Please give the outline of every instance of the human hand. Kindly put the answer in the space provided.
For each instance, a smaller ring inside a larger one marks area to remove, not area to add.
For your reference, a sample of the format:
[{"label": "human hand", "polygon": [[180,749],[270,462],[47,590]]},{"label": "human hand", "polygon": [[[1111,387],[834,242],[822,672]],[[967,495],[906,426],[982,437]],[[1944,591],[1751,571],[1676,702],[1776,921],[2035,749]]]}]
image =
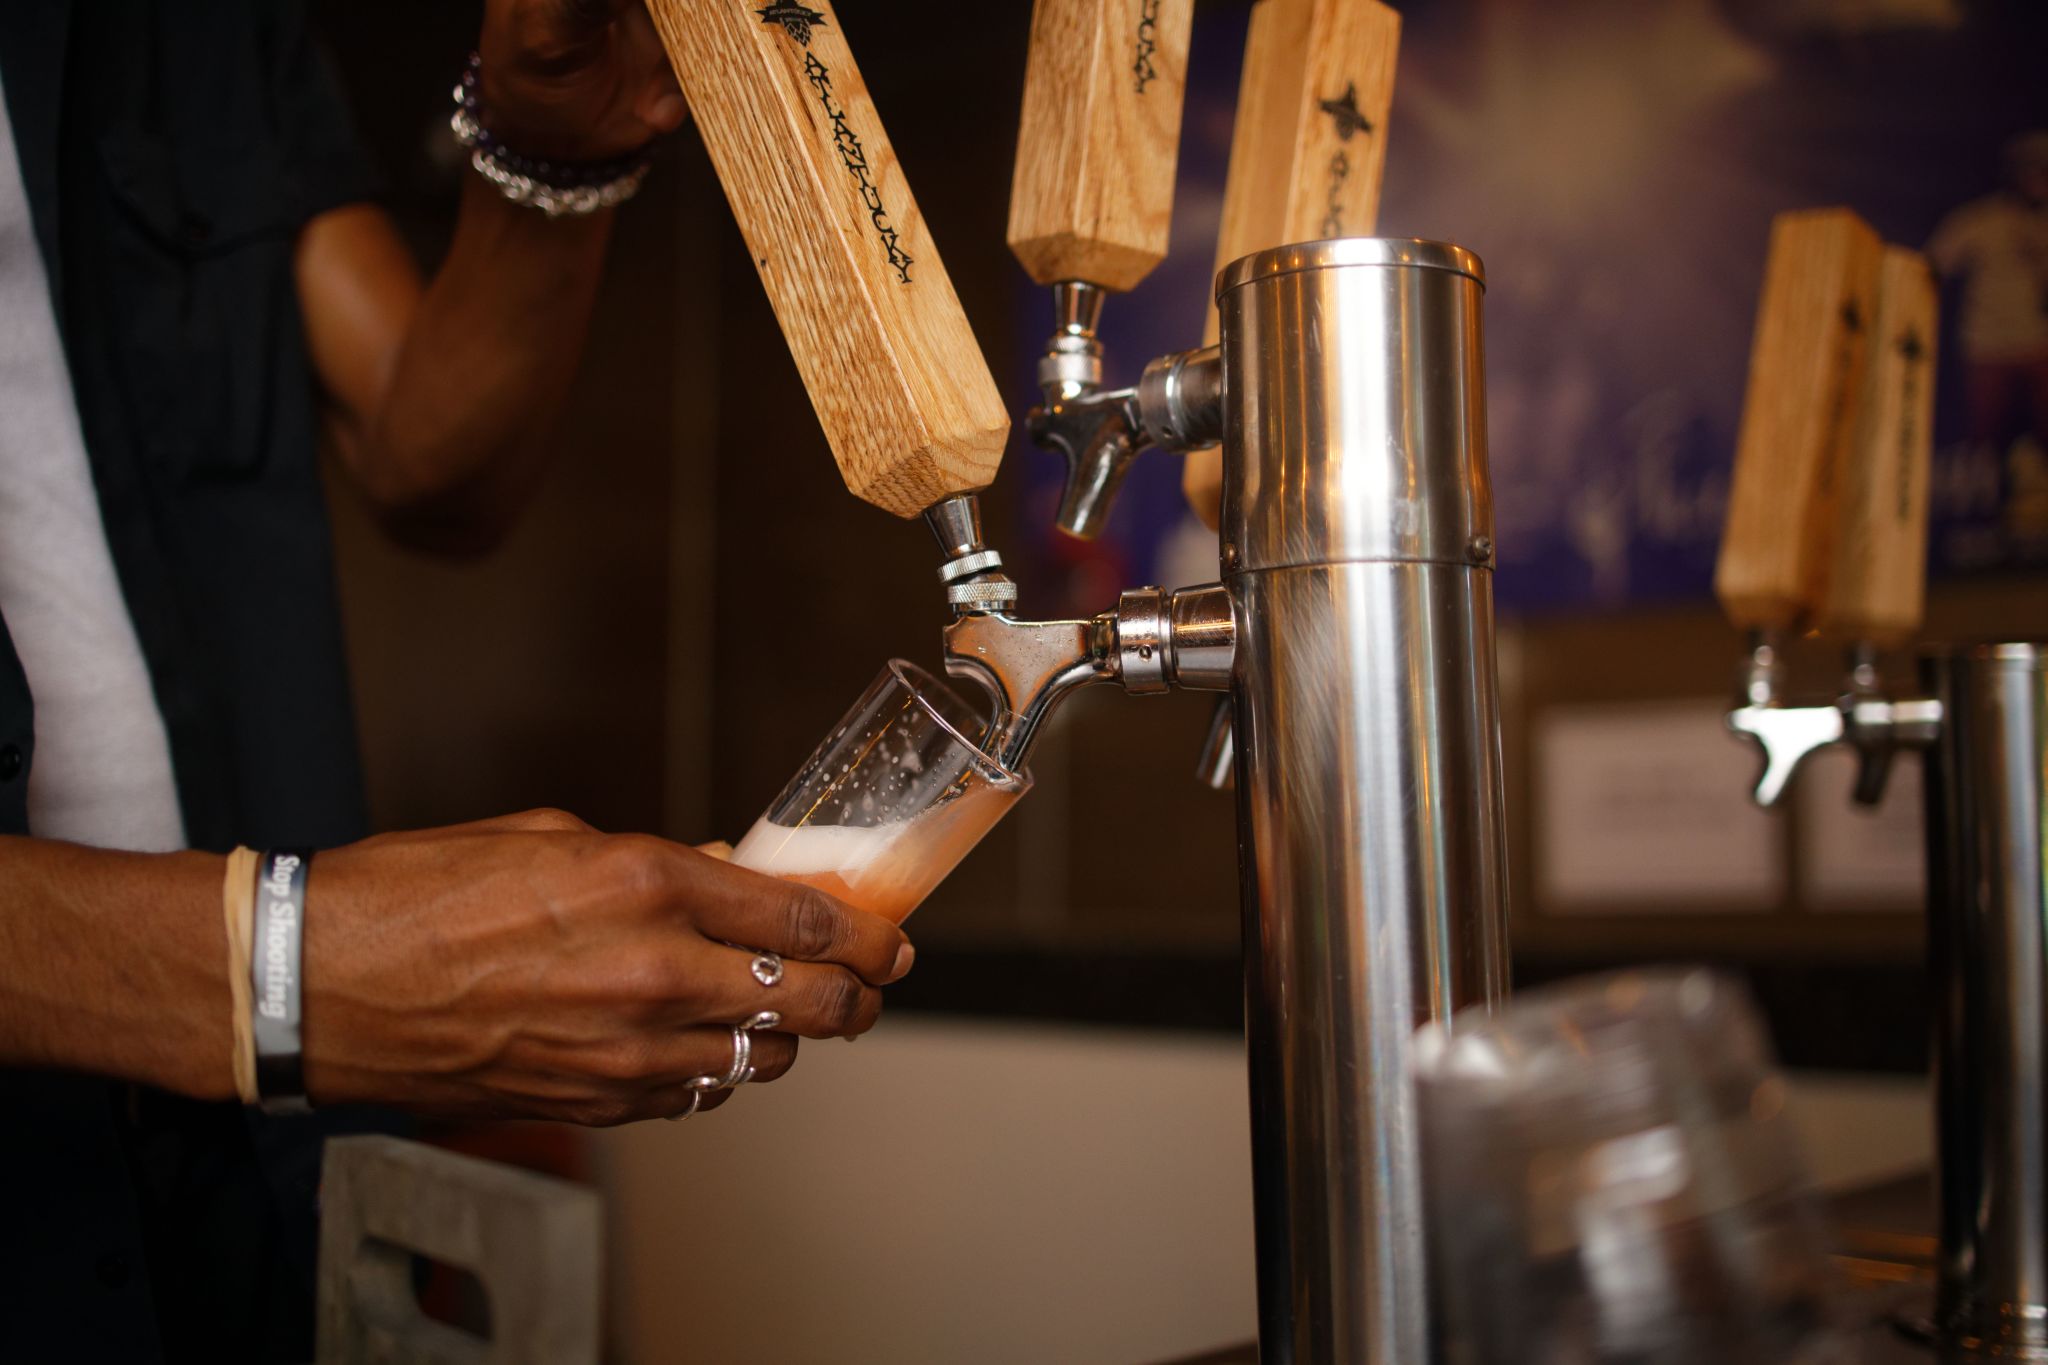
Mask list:
[{"label": "human hand", "polygon": [[[304,971],[306,1084],[315,1103],[376,1102],[436,1116],[549,1118],[605,1126],[689,1110],[691,1077],[724,1074],[732,1060],[732,1027],[767,1009],[781,1014],[779,1028],[752,1037],[757,1081],[786,1073],[802,1037],[856,1036],[873,1025],[880,1009],[879,987],[905,974],[913,953],[900,928],[803,886],[762,876],[653,837],[604,835],[562,812],[538,811],[458,827],[383,836],[318,855],[309,888]],[[756,949],[773,950],[787,959],[780,983],[764,987],[749,970]],[[726,1098],[723,1092],[704,1097],[705,1110]]]},{"label": "human hand", "polygon": [[478,47],[481,63],[479,77],[485,124],[502,142],[524,155],[567,161],[601,161],[626,154],[680,125],[688,108],[643,0],[488,0]]}]

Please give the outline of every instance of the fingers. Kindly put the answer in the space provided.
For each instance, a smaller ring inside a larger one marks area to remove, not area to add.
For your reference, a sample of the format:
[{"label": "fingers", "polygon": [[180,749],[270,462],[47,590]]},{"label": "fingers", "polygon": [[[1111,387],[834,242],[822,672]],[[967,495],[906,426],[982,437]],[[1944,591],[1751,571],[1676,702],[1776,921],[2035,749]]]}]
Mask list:
[{"label": "fingers", "polygon": [[674,78],[672,73],[668,73],[643,91],[636,101],[636,114],[653,134],[665,134],[673,132],[681,126],[687,116],[688,106],[680,90],[673,87]]},{"label": "fingers", "polygon": [[[734,1052],[732,1029],[703,1028],[680,1031],[659,1042],[645,1053],[646,1071],[642,1079],[657,1088],[685,1084],[696,1077],[723,1077],[729,1072]],[[786,1032],[761,1030],[750,1032],[749,1065],[753,1067],[755,1084],[770,1082],[787,1073],[795,1061],[800,1040]]]},{"label": "fingers", "polygon": [[623,16],[621,26],[625,49],[637,68],[647,73],[635,97],[634,114],[655,134],[672,132],[682,123],[687,113],[687,104],[665,49],[644,6],[636,4]]},{"label": "fingers", "polygon": [[870,983],[883,986],[901,978],[911,967],[915,954],[901,928],[880,917],[854,908],[811,888],[703,859],[704,868],[716,872],[697,879],[704,894],[692,897],[696,927],[709,937],[805,962],[840,964]]},{"label": "fingers", "polygon": [[[621,1070],[630,1074],[603,1078],[598,1096],[566,1105],[557,1117],[588,1126],[606,1127],[649,1119],[707,1112],[726,1102],[736,1087],[708,1091],[693,1083],[707,1077],[723,1079],[732,1067],[734,1047],[730,1029],[693,1029],[676,1032],[648,1049],[635,1052]],[[769,1083],[786,1074],[794,1063],[799,1046],[798,1039],[782,1032],[757,1031],[750,1034],[751,1084]]]},{"label": "fingers", "polygon": [[781,1017],[776,1027],[787,1033],[812,1038],[853,1037],[870,1030],[877,1021],[883,1005],[881,991],[840,965],[786,960],[780,981],[769,987],[752,975],[753,951],[720,945],[709,945],[701,957],[690,962],[697,984],[688,1002],[677,1001],[678,1008],[693,1011],[696,1017],[742,1021],[761,1011],[774,1011]]},{"label": "fingers", "polygon": [[874,1028],[882,1008],[882,994],[848,969],[835,965],[787,961],[781,982],[762,991],[770,1003],[762,1006],[782,1013],[784,1030],[809,1038],[856,1037]]}]

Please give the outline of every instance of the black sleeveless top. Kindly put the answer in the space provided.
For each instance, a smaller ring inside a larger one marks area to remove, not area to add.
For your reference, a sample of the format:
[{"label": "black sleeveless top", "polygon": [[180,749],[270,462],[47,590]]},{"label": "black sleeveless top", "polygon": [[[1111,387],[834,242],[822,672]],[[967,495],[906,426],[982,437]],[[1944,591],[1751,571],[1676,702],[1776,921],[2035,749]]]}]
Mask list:
[{"label": "black sleeveless top", "polygon": [[[168,733],[187,834],[194,847],[339,844],[362,836],[365,824],[325,511],[316,467],[317,403],[290,266],[296,231],[315,214],[369,196],[374,185],[298,0],[5,0],[0,5],[0,78],[64,343],[108,540]],[[321,1136],[345,1119],[278,1120],[83,1077],[0,1071],[0,1361],[309,1360],[314,1198]],[[26,833],[25,789],[34,758],[32,700],[0,621],[0,833]]]}]

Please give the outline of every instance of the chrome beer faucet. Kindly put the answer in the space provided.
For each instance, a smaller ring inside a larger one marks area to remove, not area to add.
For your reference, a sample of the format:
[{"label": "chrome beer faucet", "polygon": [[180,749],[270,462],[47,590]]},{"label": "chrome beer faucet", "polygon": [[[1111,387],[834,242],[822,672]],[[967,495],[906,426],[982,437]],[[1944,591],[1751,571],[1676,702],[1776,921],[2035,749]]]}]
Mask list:
[{"label": "chrome beer faucet", "polygon": [[1102,388],[1102,347],[1096,332],[1104,291],[1084,282],[1063,282],[1053,287],[1057,327],[1038,363],[1038,378],[1043,400],[1027,417],[1027,429],[1037,446],[1064,457],[1068,471],[1056,523],[1063,532],[1086,540],[1098,536],[1133,459],[1148,447],[1180,452],[1216,443],[1221,429],[1221,348],[1213,346],[1162,356],[1147,364],[1136,387]]},{"label": "chrome beer faucet", "polygon": [[961,494],[929,509],[925,516],[948,559],[939,572],[955,619],[943,631],[947,674],[975,682],[989,694],[995,709],[994,754],[1010,769],[1021,767],[1049,715],[1075,688],[1094,683],[1117,683],[1134,695],[1157,694],[1176,686],[1195,690],[1228,691],[1237,633],[1229,597],[1219,583],[1169,592],[1148,585],[1121,593],[1117,606],[1084,620],[1027,620],[1014,615],[1018,587],[1003,571],[1000,554],[983,543],[977,498]]}]

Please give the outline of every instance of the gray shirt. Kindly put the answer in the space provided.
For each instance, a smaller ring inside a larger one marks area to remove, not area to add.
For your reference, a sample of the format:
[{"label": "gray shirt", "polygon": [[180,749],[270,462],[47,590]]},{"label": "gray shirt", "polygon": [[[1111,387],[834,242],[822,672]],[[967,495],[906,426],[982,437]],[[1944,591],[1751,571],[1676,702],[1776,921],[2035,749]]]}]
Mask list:
[{"label": "gray shirt", "polygon": [[0,100],[0,611],[22,663],[34,701],[36,748],[27,798],[31,834],[105,847],[153,852],[183,848],[185,839],[164,725],[110,556],[39,249],[35,240],[5,103]]}]

